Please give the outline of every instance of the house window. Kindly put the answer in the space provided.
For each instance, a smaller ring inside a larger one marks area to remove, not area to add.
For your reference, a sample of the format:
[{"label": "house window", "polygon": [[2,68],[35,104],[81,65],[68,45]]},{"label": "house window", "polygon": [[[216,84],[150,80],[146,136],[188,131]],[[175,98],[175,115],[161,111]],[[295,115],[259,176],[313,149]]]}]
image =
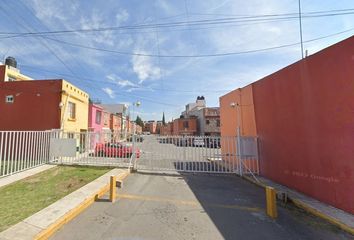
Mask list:
[{"label": "house window", "polygon": [[14,98],[13,95],[8,95],[7,97],[6,95],[5,102],[8,103],[13,103],[14,102]]},{"label": "house window", "polygon": [[76,108],[76,104],[71,102],[68,102],[68,110],[69,118],[74,119],[75,119]]},{"label": "house window", "polygon": [[206,125],[209,125],[210,124],[210,120],[206,120]]},{"label": "house window", "polygon": [[184,129],[185,128],[189,128],[189,122],[188,121],[184,121],[183,124]]},{"label": "house window", "polygon": [[220,121],[221,120],[217,119],[217,124],[216,122],[217,127],[220,127]]},{"label": "house window", "polygon": [[101,111],[96,110],[96,124],[100,124],[101,123],[102,113]]}]

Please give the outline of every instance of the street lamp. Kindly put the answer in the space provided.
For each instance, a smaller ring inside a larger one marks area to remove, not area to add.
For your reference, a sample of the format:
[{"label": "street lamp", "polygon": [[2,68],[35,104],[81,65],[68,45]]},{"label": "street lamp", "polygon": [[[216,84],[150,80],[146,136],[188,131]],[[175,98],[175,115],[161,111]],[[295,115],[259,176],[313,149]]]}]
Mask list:
[{"label": "street lamp", "polygon": [[237,160],[240,162],[239,167],[239,173],[241,177],[243,175],[242,168],[242,163],[241,146],[241,122],[240,105],[239,103],[231,102],[230,105],[231,108],[236,108],[237,114],[237,134]]},{"label": "street lamp", "polygon": [[[139,101],[132,103],[133,108],[132,115],[133,123],[133,127],[132,144],[132,152],[133,150],[131,161],[134,161],[133,170],[135,166],[136,169],[136,152],[135,148],[136,140],[136,120],[134,123],[134,116],[135,110],[134,108],[135,106],[138,107],[141,105],[141,102]],[[130,166],[132,166],[131,164],[130,162]]]}]

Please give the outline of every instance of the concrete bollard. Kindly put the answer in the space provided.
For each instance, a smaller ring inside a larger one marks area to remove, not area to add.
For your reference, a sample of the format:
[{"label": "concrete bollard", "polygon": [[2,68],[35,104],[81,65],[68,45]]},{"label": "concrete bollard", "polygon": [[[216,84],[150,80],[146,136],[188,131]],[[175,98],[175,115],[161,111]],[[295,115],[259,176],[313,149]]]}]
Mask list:
[{"label": "concrete bollard", "polygon": [[266,186],[266,209],[267,215],[274,219],[277,218],[277,214],[276,197],[276,192],[274,188]]},{"label": "concrete bollard", "polygon": [[115,201],[116,197],[116,176],[111,176],[110,179],[110,202],[114,203],[113,202]]}]

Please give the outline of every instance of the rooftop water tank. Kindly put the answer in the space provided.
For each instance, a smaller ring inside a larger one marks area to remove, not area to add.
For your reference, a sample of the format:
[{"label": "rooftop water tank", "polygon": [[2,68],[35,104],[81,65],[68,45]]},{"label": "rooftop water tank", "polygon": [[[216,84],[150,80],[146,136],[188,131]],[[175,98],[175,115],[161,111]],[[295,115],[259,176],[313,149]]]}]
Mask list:
[{"label": "rooftop water tank", "polygon": [[10,57],[10,56],[6,58],[5,61],[5,65],[11,66],[12,67],[17,68],[17,62],[15,58],[14,57]]}]

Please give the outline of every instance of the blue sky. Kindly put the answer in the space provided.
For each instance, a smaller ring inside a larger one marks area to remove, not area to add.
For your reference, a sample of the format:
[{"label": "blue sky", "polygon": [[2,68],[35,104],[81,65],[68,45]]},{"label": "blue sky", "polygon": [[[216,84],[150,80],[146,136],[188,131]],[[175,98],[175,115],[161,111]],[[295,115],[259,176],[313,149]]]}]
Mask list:
[{"label": "blue sky", "polygon": [[[299,44],[284,48],[261,52],[214,57],[191,58],[187,57],[151,57],[96,51],[65,44],[63,42],[90,47],[130,53],[136,53],[152,55],[202,55],[240,52],[280,46],[299,42],[299,22],[296,18],[258,23],[243,22],[223,24],[193,25],[194,21],[265,15],[296,13],[298,9],[298,0],[173,0],[151,0],[147,1],[129,0],[84,1],[68,0],[3,0],[0,9],[0,56],[15,56],[22,72],[37,79],[64,78],[88,92],[93,99],[99,99],[105,103],[129,103],[140,100],[142,104],[138,111],[143,120],[161,119],[164,110],[167,120],[178,117],[185,104],[195,101],[197,95],[205,95],[208,106],[218,106],[218,99],[227,92],[255,81],[300,59],[301,55]],[[303,18],[303,37],[305,41],[346,31],[344,33],[305,43],[304,48],[311,54],[354,34],[354,14]],[[132,29],[92,32],[71,32],[52,35],[36,35],[7,38],[14,35],[8,33],[85,29],[173,23],[184,22],[183,26]],[[353,0],[302,0],[302,13],[354,8]]]}]

